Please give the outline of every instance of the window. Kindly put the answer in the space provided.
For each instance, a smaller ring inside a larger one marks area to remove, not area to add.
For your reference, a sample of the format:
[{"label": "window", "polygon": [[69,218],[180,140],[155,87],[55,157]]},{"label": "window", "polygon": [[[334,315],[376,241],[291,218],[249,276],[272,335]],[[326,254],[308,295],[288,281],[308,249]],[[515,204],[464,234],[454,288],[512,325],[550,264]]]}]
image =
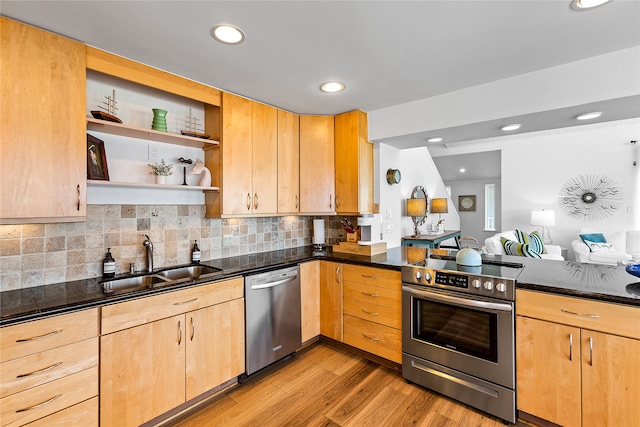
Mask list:
[{"label": "window", "polygon": [[485,184],[485,224],[484,229],[490,231],[495,231],[495,184]]}]

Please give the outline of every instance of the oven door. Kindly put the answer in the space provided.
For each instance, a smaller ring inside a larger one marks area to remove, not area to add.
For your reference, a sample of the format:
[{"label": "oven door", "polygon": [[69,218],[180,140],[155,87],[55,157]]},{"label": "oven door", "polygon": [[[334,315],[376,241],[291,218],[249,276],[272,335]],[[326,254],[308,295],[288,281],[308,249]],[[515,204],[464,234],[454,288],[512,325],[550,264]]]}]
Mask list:
[{"label": "oven door", "polygon": [[402,340],[403,352],[423,359],[511,389],[515,388],[514,317],[514,302],[492,299],[410,285],[403,283],[402,308],[403,325],[402,330]]}]

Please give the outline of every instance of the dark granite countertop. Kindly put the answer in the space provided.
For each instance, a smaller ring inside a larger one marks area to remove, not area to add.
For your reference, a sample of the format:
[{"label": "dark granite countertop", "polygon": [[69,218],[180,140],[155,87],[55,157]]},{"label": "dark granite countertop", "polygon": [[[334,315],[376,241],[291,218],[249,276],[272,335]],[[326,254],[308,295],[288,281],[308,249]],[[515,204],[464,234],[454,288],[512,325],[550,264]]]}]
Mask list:
[{"label": "dark granite countertop", "polygon": [[[214,276],[174,285],[117,295],[108,295],[103,292],[99,278],[89,279],[0,292],[0,327],[51,315],[98,306],[224,279],[272,270],[315,259],[347,263],[399,271],[407,261],[407,247],[390,248],[386,253],[370,257],[332,252],[330,248],[319,253],[309,246],[207,261],[201,263],[220,269]],[[621,267],[510,257],[503,257],[504,261],[521,262],[525,266],[518,278],[518,288],[528,289],[617,303],[640,306],[640,282],[630,275]]]}]

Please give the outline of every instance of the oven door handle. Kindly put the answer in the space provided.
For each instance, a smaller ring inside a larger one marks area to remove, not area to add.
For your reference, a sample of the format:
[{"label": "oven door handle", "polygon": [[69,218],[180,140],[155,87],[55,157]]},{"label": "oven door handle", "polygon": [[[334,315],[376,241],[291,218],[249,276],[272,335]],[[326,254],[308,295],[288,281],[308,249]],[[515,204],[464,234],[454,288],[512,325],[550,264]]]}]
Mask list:
[{"label": "oven door handle", "polygon": [[513,308],[511,304],[482,301],[475,300],[464,298],[425,291],[418,290],[408,286],[402,286],[402,290],[410,295],[425,299],[435,300],[441,302],[454,304],[460,306],[475,308],[479,308],[497,311],[512,312]]}]

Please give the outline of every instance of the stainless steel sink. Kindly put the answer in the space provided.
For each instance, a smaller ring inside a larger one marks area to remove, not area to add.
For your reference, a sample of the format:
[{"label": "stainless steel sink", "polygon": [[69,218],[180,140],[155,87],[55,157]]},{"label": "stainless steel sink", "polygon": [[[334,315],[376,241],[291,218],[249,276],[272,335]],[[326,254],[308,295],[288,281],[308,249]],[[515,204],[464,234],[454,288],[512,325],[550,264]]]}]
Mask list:
[{"label": "stainless steel sink", "polygon": [[189,265],[162,270],[151,274],[112,280],[102,282],[101,284],[105,293],[125,293],[143,289],[147,289],[181,283],[200,277],[206,277],[222,271],[219,269],[203,265]]},{"label": "stainless steel sink", "polygon": [[118,279],[102,282],[101,284],[105,293],[119,293],[130,292],[141,289],[150,288],[159,283],[166,283],[171,280],[161,275],[153,274],[147,275]]},{"label": "stainless steel sink", "polygon": [[203,265],[189,265],[191,266],[186,266],[168,269],[157,272],[157,274],[161,275],[170,280],[178,280],[188,278],[195,278],[206,275],[218,272],[222,270],[216,268]]}]

